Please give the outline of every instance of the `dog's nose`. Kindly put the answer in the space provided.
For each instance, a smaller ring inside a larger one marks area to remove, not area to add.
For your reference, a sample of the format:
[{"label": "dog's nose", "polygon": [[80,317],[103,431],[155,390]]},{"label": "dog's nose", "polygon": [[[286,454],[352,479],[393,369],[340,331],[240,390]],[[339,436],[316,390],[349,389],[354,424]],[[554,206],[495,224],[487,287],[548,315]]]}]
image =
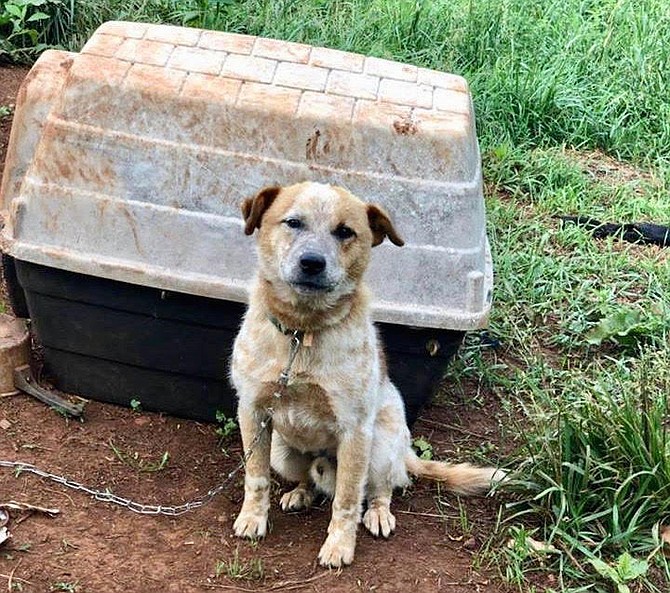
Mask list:
[{"label": "dog's nose", "polygon": [[326,266],[326,259],[320,254],[312,252],[305,252],[300,258],[300,266],[303,272],[309,276],[313,276],[318,274],[324,270]]}]

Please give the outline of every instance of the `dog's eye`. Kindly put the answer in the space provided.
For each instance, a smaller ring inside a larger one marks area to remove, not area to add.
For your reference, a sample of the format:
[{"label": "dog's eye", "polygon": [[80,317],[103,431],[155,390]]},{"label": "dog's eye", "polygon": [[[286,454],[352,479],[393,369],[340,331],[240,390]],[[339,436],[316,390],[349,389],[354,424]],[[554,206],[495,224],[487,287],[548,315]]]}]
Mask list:
[{"label": "dog's eye", "polygon": [[332,234],[338,239],[343,241],[351,238],[357,236],[354,230],[343,224],[339,224],[335,229]]},{"label": "dog's eye", "polygon": [[299,229],[303,227],[303,225],[302,221],[296,218],[288,218],[282,221],[286,226],[287,226],[292,229]]}]

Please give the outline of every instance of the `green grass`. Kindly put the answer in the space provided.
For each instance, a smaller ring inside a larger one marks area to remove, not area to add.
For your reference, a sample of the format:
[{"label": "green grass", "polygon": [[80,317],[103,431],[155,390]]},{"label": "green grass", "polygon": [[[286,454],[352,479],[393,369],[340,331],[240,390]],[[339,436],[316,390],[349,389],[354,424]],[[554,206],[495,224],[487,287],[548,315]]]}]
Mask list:
[{"label": "green grass", "polygon": [[[452,372],[452,378],[474,377],[499,396],[509,413],[507,432],[523,438],[515,461],[520,465],[513,496],[501,516],[500,537],[492,547],[507,579],[526,591],[548,571],[556,574],[555,591],[611,591],[613,587],[638,586],[643,591],[667,590],[670,574],[659,544],[659,527],[670,523],[670,446],[667,439],[667,398],[670,391],[670,254],[666,250],[623,243],[614,238],[595,240],[574,225],[561,225],[553,215],[579,212],[609,220],[650,220],[667,222],[667,171],[660,166],[651,172],[607,157],[555,147],[520,147],[492,148],[484,154],[488,219],[496,276],[496,296],[489,331],[503,343],[499,351],[482,351],[476,339],[469,340]],[[593,331],[621,314],[634,320],[624,337],[613,332],[593,341]],[[627,566],[627,552],[634,561],[649,561],[646,570],[618,583],[615,566]],[[534,541],[554,550],[550,553],[534,550]],[[593,171],[609,171],[603,178]]]},{"label": "green grass", "polygon": [[265,575],[265,571],[262,559],[257,558],[246,560],[240,558],[239,547],[236,547],[232,557],[225,560],[217,560],[215,567],[215,577],[218,578],[224,576],[234,580],[257,581],[262,581]]},{"label": "green grass", "polygon": [[667,322],[670,304],[667,288],[670,284],[670,267],[663,251],[656,248],[644,249],[612,239],[595,242],[581,229],[569,224],[562,227],[553,217],[558,214],[585,213],[606,220],[644,220],[667,221],[667,186],[656,181],[634,180],[614,186],[592,179],[559,149],[521,150],[498,159],[491,154],[486,155],[487,170],[485,176],[490,181],[487,209],[489,217],[489,236],[493,244],[498,279],[496,294],[499,303],[505,303],[504,317],[491,322],[496,333],[509,336],[532,330],[532,334],[517,346],[525,349],[537,347],[539,339],[547,347],[584,348],[585,334],[601,320],[622,310],[639,309],[646,321],[658,320],[656,332],[641,337],[659,345],[665,343],[670,326]]},{"label": "green grass", "polygon": [[[473,378],[498,397],[508,415],[506,431],[520,439],[519,450],[508,462],[521,470],[501,516],[498,535],[488,543],[506,578],[524,591],[667,591],[670,573],[659,545],[659,527],[670,524],[670,452],[667,440],[667,397],[670,392],[670,250],[622,243],[615,238],[596,240],[574,225],[561,225],[556,215],[585,214],[605,221],[670,223],[670,91],[670,4],[664,0],[498,0],[292,0],[74,0],[47,3],[49,19],[35,41],[77,50],[103,20],[120,19],[173,23],[268,36],[355,51],[458,73],[468,78],[473,95],[484,168],[488,222],[496,276],[495,297],[489,332],[501,342],[499,350],[482,350],[476,335],[467,342],[450,373],[453,380]],[[15,51],[3,54],[15,60],[33,56],[27,36],[14,37]],[[236,572],[238,564],[236,558],[219,566],[221,573]],[[0,33],[9,31],[0,19]]]},{"label": "green grass", "polygon": [[139,472],[152,473],[164,470],[168,465],[170,457],[169,452],[165,451],[158,460],[148,460],[137,451],[133,451],[131,448],[118,446],[110,439],[108,443],[111,450],[120,461]]},{"label": "green grass", "polygon": [[[659,526],[666,523],[670,514],[670,450],[666,436],[667,396],[670,385],[670,355],[662,350],[646,350],[636,359],[609,359],[596,357],[581,365],[573,360],[570,365],[549,366],[537,356],[538,369],[519,368],[500,381],[494,381],[500,389],[504,383],[507,396],[517,398],[525,416],[535,422],[533,431],[522,430],[525,419],[519,422],[519,434],[525,435],[520,454],[527,459],[518,470],[518,497],[507,505],[502,533],[508,534],[532,527],[532,537],[557,549],[554,566],[565,585],[565,590],[599,580],[589,563],[597,558],[612,562],[626,551],[639,559],[650,559],[659,570],[654,577],[661,591],[668,578],[661,575],[667,569],[659,544]],[[508,556],[508,574],[521,564],[519,583],[524,583],[532,571],[546,571],[547,561],[530,555],[517,559]]]},{"label": "green grass", "polygon": [[[474,379],[498,396],[508,414],[506,433],[522,441],[512,461],[519,469],[508,503],[501,513],[498,537],[489,542],[490,556],[497,560],[505,577],[524,591],[533,591],[533,582],[547,583],[546,572],[554,574],[554,591],[624,591],[627,585],[642,591],[667,591],[670,573],[659,543],[659,527],[670,524],[670,445],[667,438],[667,398],[670,393],[670,254],[665,249],[627,244],[614,239],[595,240],[574,225],[563,225],[553,217],[558,214],[585,213],[606,220],[649,220],[667,222],[668,171],[658,163],[652,171],[604,156],[562,148],[499,145],[484,152],[488,224],[496,276],[495,302],[488,332],[503,343],[499,350],[482,349],[476,334],[469,338],[450,374],[452,380]],[[619,317],[630,322],[623,337],[612,331],[593,340],[594,330]],[[629,560],[628,553],[636,569],[627,573]]]}]

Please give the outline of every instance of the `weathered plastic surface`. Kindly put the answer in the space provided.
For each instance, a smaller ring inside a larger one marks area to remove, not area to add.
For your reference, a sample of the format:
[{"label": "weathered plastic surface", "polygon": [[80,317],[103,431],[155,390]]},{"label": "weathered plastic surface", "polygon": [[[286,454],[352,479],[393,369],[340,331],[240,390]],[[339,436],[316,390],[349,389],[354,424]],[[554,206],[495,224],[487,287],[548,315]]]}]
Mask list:
[{"label": "weathered plastic surface", "polygon": [[407,245],[401,249],[384,244],[376,248],[368,278],[375,294],[374,313],[376,320],[407,325],[462,330],[485,326],[490,306],[492,273],[486,232],[480,161],[470,96],[465,81],[457,76],[345,52],[241,35],[146,24],[110,22],[100,27],[79,54],[47,50],[33,67],[19,94],[0,198],[9,215],[3,234],[4,249],[17,259],[116,280],[214,298],[245,301],[254,266],[253,240],[243,235],[239,206],[243,198],[270,184],[288,184],[306,179],[342,185],[369,202],[379,202],[390,212]]}]

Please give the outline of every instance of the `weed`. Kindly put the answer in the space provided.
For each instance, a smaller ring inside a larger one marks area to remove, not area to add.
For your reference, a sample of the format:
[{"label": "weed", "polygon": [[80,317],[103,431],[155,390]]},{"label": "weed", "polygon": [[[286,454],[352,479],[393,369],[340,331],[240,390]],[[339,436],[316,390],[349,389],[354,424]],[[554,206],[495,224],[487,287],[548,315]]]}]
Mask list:
[{"label": "weed", "polygon": [[[670,8],[659,0],[639,4],[631,0],[594,2],[539,0],[530,9],[524,0],[509,0],[503,3],[437,0],[417,2],[378,0],[351,0],[347,2],[287,2],[280,0],[167,0],[137,4],[128,0],[81,0],[47,10],[49,41],[77,49],[104,20],[132,20],[169,23],[245,33],[314,44],[399,60],[464,75],[471,84],[483,148],[498,146],[521,147],[569,146],[604,150],[609,153],[653,162],[670,153],[670,128],[667,124],[667,90],[664,76],[670,44]],[[47,0],[10,0],[14,3]]]},{"label": "weed", "polygon": [[247,561],[240,559],[239,548],[236,547],[232,558],[228,560],[220,560],[216,562],[215,569],[215,575],[217,578],[223,575],[235,580],[261,581],[264,577],[264,569],[262,560],[260,558],[252,559]]},{"label": "weed", "polygon": [[167,465],[169,461],[169,452],[165,451],[158,461],[148,461],[142,458],[138,451],[123,450],[114,444],[110,438],[109,445],[117,458],[125,464],[138,471],[151,473],[163,470]]},{"label": "weed", "polygon": [[653,307],[649,308],[635,307],[625,307],[606,317],[599,320],[595,326],[589,330],[586,336],[586,343],[594,345],[599,345],[608,340],[615,342],[630,352],[636,352],[642,344],[648,343],[661,345],[666,344],[670,333],[670,312],[654,311]]},{"label": "weed", "polygon": [[[520,500],[510,504],[507,521],[517,527],[531,515],[542,520],[539,537],[566,553],[574,561],[556,566],[562,578],[569,582],[593,581],[596,575],[584,573],[585,561],[602,568],[603,556],[608,558],[626,551],[652,558],[658,556],[658,523],[670,514],[670,444],[665,426],[667,415],[667,395],[670,390],[670,352],[645,349],[637,358],[627,358],[613,363],[597,361],[598,371],[589,376],[579,371],[563,377],[565,392],[555,397],[541,391],[534,393],[532,408],[527,410],[535,425],[534,430],[527,434],[526,452],[531,461],[519,470],[522,476]],[[644,580],[645,573],[635,577]]]},{"label": "weed", "polygon": [[224,412],[217,410],[216,413],[216,421],[218,424],[216,431],[217,436],[221,439],[226,439],[233,435],[237,431],[238,427],[236,420],[232,417],[228,417]]},{"label": "weed", "polygon": [[475,526],[469,515],[467,505],[463,501],[460,496],[456,496],[438,482],[436,485],[437,493],[434,497],[436,508],[444,524],[444,528],[449,538],[461,541],[469,539],[474,536]]},{"label": "weed", "polygon": [[458,505],[459,525],[461,533],[468,535],[472,532],[472,526],[468,515],[466,506],[462,502],[460,498],[458,500]]},{"label": "weed", "polygon": [[[524,442],[511,465],[519,468],[518,492],[502,514],[501,537],[517,545],[496,547],[505,578],[525,589],[536,573],[553,572],[561,591],[583,590],[580,586],[600,591],[623,584],[601,575],[589,560],[597,559],[614,568],[623,552],[649,560],[651,569],[633,580],[639,591],[663,590],[670,575],[664,558],[658,552],[658,523],[670,514],[666,493],[670,487],[666,433],[666,396],[670,389],[670,352],[667,347],[670,270],[662,250],[618,244],[615,238],[597,241],[580,229],[553,222],[553,214],[586,212],[610,220],[664,220],[665,168],[642,171],[618,181],[615,186],[590,172],[598,169],[589,155],[589,169],[573,154],[560,147],[528,149],[504,144],[484,154],[490,236],[498,282],[489,332],[501,343],[497,349],[483,349],[477,335],[469,336],[449,374],[453,380],[473,379],[499,397],[510,417],[505,430]],[[551,552],[537,552],[545,544]]]},{"label": "weed", "polygon": [[422,459],[427,460],[433,460],[433,447],[427,440],[422,437],[413,438],[412,445],[417,451],[418,456]]},{"label": "weed", "polygon": [[134,398],[130,400],[130,406],[131,410],[138,413],[142,411],[142,405],[140,400],[135,398]]},{"label": "weed", "polygon": [[218,424],[217,428],[215,430],[216,435],[219,437],[219,445],[224,455],[228,455],[226,442],[238,431],[238,425],[235,419],[227,416],[224,412],[217,410],[216,413],[216,420]]},{"label": "weed", "polygon": [[524,584],[532,573],[541,571],[548,555],[558,553],[557,548],[534,539],[537,530],[526,528],[522,526],[517,526],[509,529],[506,534],[507,538],[504,549],[506,557],[505,570],[506,581],[519,586]]},{"label": "weed", "polygon": [[615,565],[611,565],[597,558],[591,558],[589,561],[599,574],[609,580],[616,585],[618,593],[630,593],[630,589],[627,584],[628,583],[646,575],[649,568],[649,563],[645,560],[635,559],[625,551],[618,559]]}]

